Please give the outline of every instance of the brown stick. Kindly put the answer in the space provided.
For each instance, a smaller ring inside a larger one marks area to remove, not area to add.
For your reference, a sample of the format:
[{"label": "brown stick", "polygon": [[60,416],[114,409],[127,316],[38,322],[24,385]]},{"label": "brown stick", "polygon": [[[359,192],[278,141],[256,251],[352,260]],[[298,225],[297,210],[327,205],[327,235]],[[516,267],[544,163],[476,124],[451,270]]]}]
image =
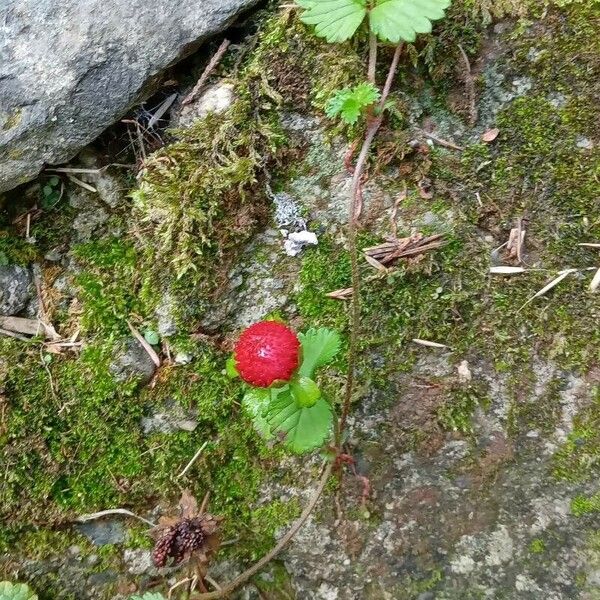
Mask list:
[{"label": "brown stick", "polygon": [[201,76],[191,92],[186,96],[182,102],[182,106],[185,106],[193,102],[199,95],[208,78],[212,73],[222,58],[230,44],[230,40],[224,39],[214,55],[204,70]]},{"label": "brown stick", "polygon": [[198,600],[218,600],[227,596],[245,583],[267,565],[270,561],[274,559],[289,542],[304,524],[310,515],[317,503],[331,474],[333,467],[333,461],[327,463],[320,478],[318,485],[315,491],[298,519],[268,554],[264,556],[230,583],[221,586],[221,590],[200,594],[195,597]]},{"label": "brown stick", "polygon": [[465,83],[468,101],[469,101],[469,120],[471,127],[477,122],[478,114],[476,103],[476,99],[475,84],[469,59],[465,51],[459,43],[458,47],[465,64]]},{"label": "brown stick", "polygon": [[347,379],[342,410],[336,435],[336,445],[339,452],[341,448],[341,443],[351,403],[353,390],[356,355],[360,325],[360,280],[358,262],[358,252],[356,244],[356,238],[357,220],[356,215],[361,178],[367,161],[371,145],[383,121],[383,110],[391,89],[403,47],[401,42],[396,48],[383,90],[378,109],[378,115],[372,119],[367,129],[365,137],[356,165],[353,176],[349,201],[349,213],[348,242],[351,260],[352,282],[353,292],[351,298],[351,324],[348,354],[348,362]]}]

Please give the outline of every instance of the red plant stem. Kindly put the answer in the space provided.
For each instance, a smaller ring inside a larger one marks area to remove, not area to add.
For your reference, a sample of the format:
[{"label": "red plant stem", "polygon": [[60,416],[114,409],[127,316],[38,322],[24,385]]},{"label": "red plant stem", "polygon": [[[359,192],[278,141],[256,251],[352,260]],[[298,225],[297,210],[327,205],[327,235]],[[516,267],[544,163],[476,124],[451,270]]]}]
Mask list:
[{"label": "red plant stem", "polygon": [[376,80],[376,73],[377,51],[377,37],[373,32],[369,32],[369,57],[367,78],[370,83],[375,84]]},{"label": "red plant stem", "polygon": [[[365,138],[355,167],[349,198],[349,211],[348,242],[351,262],[352,282],[353,293],[351,299],[351,321],[348,358],[347,378],[343,405],[336,437],[336,446],[340,454],[342,440],[352,399],[355,375],[355,366],[360,327],[360,277],[358,263],[358,251],[356,241],[357,220],[356,211],[361,181],[372,143],[383,121],[383,110],[391,89],[403,47],[403,42],[396,47],[379,103],[377,116],[371,119],[365,134]],[[371,55],[368,63],[371,64]]]}]

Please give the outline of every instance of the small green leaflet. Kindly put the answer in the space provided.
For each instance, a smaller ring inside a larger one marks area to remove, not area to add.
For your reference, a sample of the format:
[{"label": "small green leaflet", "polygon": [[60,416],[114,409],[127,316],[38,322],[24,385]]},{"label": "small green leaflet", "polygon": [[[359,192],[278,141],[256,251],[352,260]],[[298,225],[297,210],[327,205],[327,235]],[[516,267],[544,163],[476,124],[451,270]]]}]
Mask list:
[{"label": "small green leaflet", "polygon": [[316,383],[311,379],[307,377],[300,377],[290,380],[290,390],[298,405],[302,407],[309,407],[313,406],[321,395],[321,392]]},{"label": "small green leaflet", "polygon": [[227,360],[225,370],[228,377],[232,379],[235,379],[239,377],[239,373],[237,370],[235,360],[233,356],[230,356]]},{"label": "small green leaflet", "polygon": [[445,9],[449,7],[451,0],[377,0],[374,8],[368,11],[365,0],[297,0],[298,5],[304,9],[301,20],[310,25],[314,25],[316,35],[325,38],[329,42],[342,42],[351,38],[361,24],[368,12],[370,30],[378,36],[381,40],[396,43],[402,40],[410,42],[415,41],[417,33],[427,33],[431,31],[431,21],[443,18]]},{"label": "small green leaflet", "polygon": [[329,43],[346,41],[351,38],[362,22],[367,12],[365,0],[297,0],[298,5],[305,9],[301,17],[302,22],[311,25],[315,25],[315,32],[317,36],[326,38]]},{"label": "small green leaflet", "polygon": [[129,600],[165,600],[165,598],[162,594],[158,593],[153,593],[147,592],[140,596],[136,595],[129,598]]},{"label": "small green leaflet", "polygon": [[26,584],[14,583],[3,581],[0,584],[0,600],[38,600],[38,596]]},{"label": "small green leaflet", "polygon": [[276,396],[276,389],[260,388],[251,388],[245,395],[242,400],[242,407],[246,413],[252,420],[255,428],[260,435],[267,440],[271,438],[270,427],[264,415],[270,402],[271,398]]},{"label": "small green leaflet", "polygon": [[297,403],[289,388],[272,400],[269,406],[266,417],[273,435],[282,437],[285,444],[291,451],[299,454],[313,450],[323,445],[330,433],[334,421],[330,404],[321,396],[312,407],[302,407]]},{"label": "small green leaflet", "polygon": [[300,333],[298,336],[301,341],[303,361],[299,371],[299,376],[311,378],[316,368],[330,362],[340,349],[341,342],[339,334],[335,331],[325,328],[311,328],[305,333]]},{"label": "small green leaflet", "polygon": [[380,92],[373,84],[364,82],[352,88],[347,88],[337,91],[333,97],[329,100],[325,109],[327,116],[331,118],[339,115],[346,124],[354,124],[358,119],[363,109],[375,103],[380,97]]},{"label": "small green leaflet", "polygon": [[443,18],[445,9],[450,5],[450,0],[379,0],[376,5],[371,11],[369,17],[370,29],[382,40],[397,44],[402,40],[409,42],[415,42],[417,33],[430,33],[432,29],[431,21]]}]

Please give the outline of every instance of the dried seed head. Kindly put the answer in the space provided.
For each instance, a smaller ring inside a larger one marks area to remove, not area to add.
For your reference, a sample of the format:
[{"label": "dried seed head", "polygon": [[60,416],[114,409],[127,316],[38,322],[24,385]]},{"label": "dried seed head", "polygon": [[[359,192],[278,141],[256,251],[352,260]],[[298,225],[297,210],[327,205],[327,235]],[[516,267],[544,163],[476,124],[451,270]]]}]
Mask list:
[{"label": "dried seed head", "polygon": [[199,550],[203,550],[208,536],[212,533],[205,530],[202,518],[185,518],[174,525],[165,529],[157,541],[152,553],[152,558],[155,566],[160,568],[165,566],[171,557],[176,565],[194,552]]}]

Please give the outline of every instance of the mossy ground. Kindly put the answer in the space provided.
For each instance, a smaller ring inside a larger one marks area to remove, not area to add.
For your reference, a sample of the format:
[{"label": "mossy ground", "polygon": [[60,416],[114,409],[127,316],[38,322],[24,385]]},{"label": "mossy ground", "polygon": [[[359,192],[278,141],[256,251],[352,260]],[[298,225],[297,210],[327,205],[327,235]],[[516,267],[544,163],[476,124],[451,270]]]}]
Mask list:
[{"label": "mossy ground", "polygon": [[[118,506],[142,511],[158,504],[173,504],[184,486],[200,497],[210,489],[213,509],[226,517],[225,536],[239,540],[230,552],[244,559],[257,558],[271,543],[274,531],[299,513],[298,503],[276,501],[256,507],[260,489],[281,459],[280,451],[264,447],[239,410],[242,388],[223,374],[225,353],[219,346],[189,338],[240,247],[269,217],[264,171],[272,172],[274,187],[315,165],[302,163],[304,148],[290,147],[279,122],[281,110],[320,111],[334,88],[356,83],[364,77],[364,43],[331,46],[315,41],[290,12],[264,18],[256,47],[240,68],[226,62],[222,74],[237,79],[238,99],[225,117],[208,117],[148,160],[132,210],[112,216],[123,225],[133,216],[134,225],[123,238],[108,236],[70,249],[81,268],[76,278],[78,305],[50,307],[54,321],[72,333],[78,327],[86,343],[81,354],[49,355],[37,341],[0,340],[0,354],[7,365],[0,402],[0,453],[5,474],[0,494],[0,549],[21,556],[45,558],[75,543],[91,553],[83,537],[62,530],[75,515]],[[443,342],[453,350],[451,361],[481,362],[510,378],[509,430],[515,439],[532,429],[551,434],[560,418],[558,395],[564,383],[557,377],[534,406],[530,399],[535,359],[551,360],[557,368],[586,378],[600,357],[598,299],[586,291],[589,276],[572,275],[545,296],[523,305],[561,269],[598,267],[598,255],[576,244],[600,240],[599,202],[600,146],[595,125],[599,119],[600,44],[594,32],[600,24],[596,4],[575,3],[550,11],[541,26],[523,21],[513,41],[514,55],[504,66],[511,73],[532,77],[533,89],[501,110],[495,121],[501,133],[494,145],[471,140],[463,154],[437,148],[424,158],[406,151],[409,100],[403,86],[432,99],[424,112],[444,115],[453,90],[463,85],[457,66],[457,42],[474,58],[483,49],[485,3],[470,3],[464,11],[455,5],[451,18],[441,27],[438,35],[409,50],[417,66],[404,68],[394,97],[397,107],[373,153],[402,179],[389,184],[397,194],[406,182],[411,192],[398,213],[406,235],[426,211],[439,216],[424,232],[444,231],[447,244],[418,263],[400,266],[384,278],[374,278],[371,267],[363,265],[360,390],[393,388],[397,373],[408,373],[426,350],[410,342],[414,338]],[[170,345],[193,350],[196,359],[189,365],[164,367],[150,388],[115,382],[108,367],[117,345],[128,332],[127,319],[140,328],[155,328],[154,308],[166,288],[181,294],[183,332]],[[349,258],[340,240],[326,234],[303,256],[295,301],[303,326],[325,325],[347,333],[347,314],[343,304],[324,296],[329,291],[350,286]],[[575,481],[591,478],[600,464],[600,426],[597,400],[576,418],[574,430],[556,455],[554,476]],[[74,211],[63,202],[34,224],[35,246],[8,232],[0,236],[0,260],[26,264],[64,240]],[[486,385],[460,386],[452,378],[439,379],[444,399],[431,416],[443,430],[470,437],[474,410],[489,403]],[[518,217],[527,219],[527,258],[540,268],[517,278],[489,276],[490,251],[505,242]],[[139,418],[171,399],[199,411],[196,431],[142,436]],[[343,378],[344,358],[340,358],[323,383],[335,398]],[[422,201],[415,186],[425,175],[434,181],[435,200]],[[597,497],[576,498],[572,509],[582,514],[596,511]],[[436,570],[429,579],[414,583],[415,595],[436,586],[442,577]],[[135,526],[125,546],[144,546],[144,531]],[[185,477],[176,477],[201,445],[205,450]],[[386,231],[369,232],[366,222],[360,246],[370,245]],[[406,444],[419,446],[424,436],[415,429]],[[582,137],[596,140],[593,148],[578,147]],[[543,543],[533,541],[531,553],[543,552]],[[105,565],[118,559],[108,550]],[[361,132],[352,130],[342,133],[353,139]],[[533,63],[529,51],[534,44],[538,51]],[[330,136],[341,134],[332,123]]]}]

